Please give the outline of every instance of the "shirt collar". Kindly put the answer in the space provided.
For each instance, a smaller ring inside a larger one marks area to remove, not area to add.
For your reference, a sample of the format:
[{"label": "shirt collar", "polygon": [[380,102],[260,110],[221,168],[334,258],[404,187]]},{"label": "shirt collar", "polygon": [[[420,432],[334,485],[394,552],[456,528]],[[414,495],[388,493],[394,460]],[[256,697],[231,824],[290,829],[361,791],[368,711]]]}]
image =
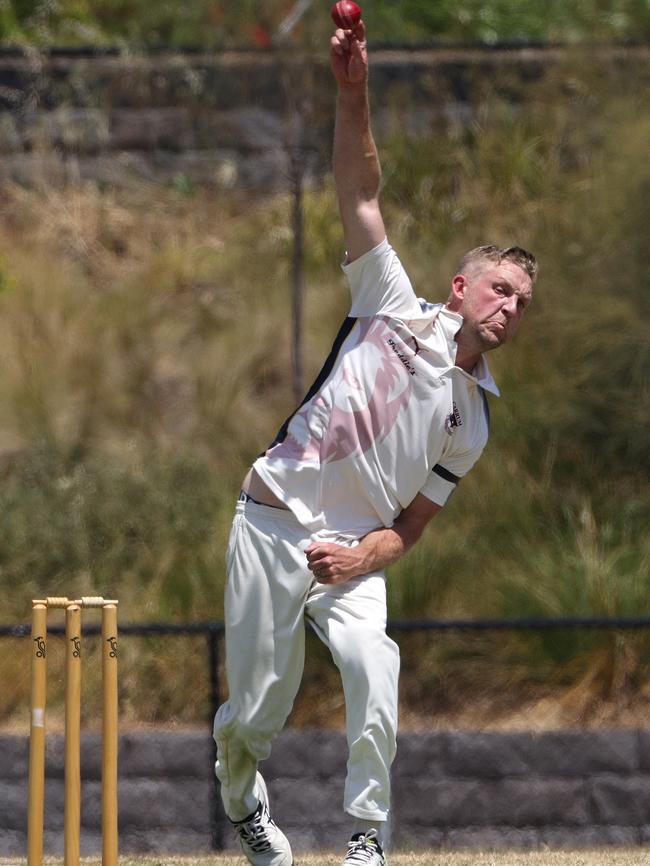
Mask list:
[{"label": "shirt collar", "polygon": [[[439,311],[438,319],[447,342],[450,363],[454,366],[458,347],[455,338],[463,322],[462,316],[449,310],[442,304]],[[490,371],[485,356],[482,355],[472,374],[460,371],[474,381],[482,388],[499,397],[500,391]]]},{"label": "shirt collar", "polygon": [[482,355],[471,376],[477,383],[480,387],[488,391],[496,396],[500,396],[500,391],[490,371],[484,355]]}]

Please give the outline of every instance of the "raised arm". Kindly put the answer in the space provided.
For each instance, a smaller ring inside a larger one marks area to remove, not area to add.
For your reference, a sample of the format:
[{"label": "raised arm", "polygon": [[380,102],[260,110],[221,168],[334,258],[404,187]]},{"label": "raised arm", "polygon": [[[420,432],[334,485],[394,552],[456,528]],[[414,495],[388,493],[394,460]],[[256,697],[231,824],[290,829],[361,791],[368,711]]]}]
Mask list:
[{"label": "raised arm", "polygon": [[368,61],[364,25],[362,21],[352,30],[337,29],[331,40],[331,67],[338,85],[333,154],[333,168],[348,257],[348,261],[352,261],[379,244],[385,238],[385,229],[378,202],[381,172],[377,151],[371,130],[368,94]]}]

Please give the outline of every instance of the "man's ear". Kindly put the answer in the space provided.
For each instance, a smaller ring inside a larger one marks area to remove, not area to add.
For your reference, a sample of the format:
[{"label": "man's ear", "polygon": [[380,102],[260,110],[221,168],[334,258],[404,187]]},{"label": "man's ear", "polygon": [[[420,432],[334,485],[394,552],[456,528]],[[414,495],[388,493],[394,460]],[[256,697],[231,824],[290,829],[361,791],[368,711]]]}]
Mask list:
[{"label": "man's ear", "polygon": [[464,274],[456,274],[452,280],[450,297],[448,303],[448,308],[452,311],[458,311],[462,305],[467,291],[468,283]]}]

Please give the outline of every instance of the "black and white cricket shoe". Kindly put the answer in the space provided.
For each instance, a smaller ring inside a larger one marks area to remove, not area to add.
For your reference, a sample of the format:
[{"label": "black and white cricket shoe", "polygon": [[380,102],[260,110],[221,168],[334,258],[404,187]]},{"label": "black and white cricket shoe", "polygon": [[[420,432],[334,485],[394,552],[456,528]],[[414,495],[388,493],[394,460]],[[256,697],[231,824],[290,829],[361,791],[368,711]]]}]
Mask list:
[{"label": "black and white cricket shoe", "polygon": [[377,831],[372,829],[364,833],[361,832],[353,834],[348,845],[348,851],[342,866],[387,866],[387,862],[383,851],[377,837]]},{"label": "black and white cricket shoe", "polygon": [[291,848],[288,840],[270,816],[267,789],[262,777],[259,773],[256,778],[261,799],[255,812],[243,820],[232,823],[239,837],[242,849],[244,854],[253,866],[293,866],[293,860]]}]

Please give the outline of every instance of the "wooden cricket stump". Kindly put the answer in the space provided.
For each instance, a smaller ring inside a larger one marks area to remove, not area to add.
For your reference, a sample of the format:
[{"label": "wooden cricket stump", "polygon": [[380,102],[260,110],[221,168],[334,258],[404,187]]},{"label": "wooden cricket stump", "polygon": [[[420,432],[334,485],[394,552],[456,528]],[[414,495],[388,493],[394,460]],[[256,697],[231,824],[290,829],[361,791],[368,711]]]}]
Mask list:
[{"label": "wooden cricket stump", "polygon": [[42,866],[43,848],[45,788],[45,713],[47,682],[47,615],[50,608],[65,609],[66,653],[65,658],[64,866],[80,866],[81,778],[81,747],[80,722],[81,710],[82,610],[86,608],[101,608],[102,672],[102,866],[118,866],[118,788],[117,783],[118,759],[117,601],[94,596],[73,600],[63,597],[51,597],[33,600],[32,615],[31,714],[30,725],[28,796],[28,866]]}]

